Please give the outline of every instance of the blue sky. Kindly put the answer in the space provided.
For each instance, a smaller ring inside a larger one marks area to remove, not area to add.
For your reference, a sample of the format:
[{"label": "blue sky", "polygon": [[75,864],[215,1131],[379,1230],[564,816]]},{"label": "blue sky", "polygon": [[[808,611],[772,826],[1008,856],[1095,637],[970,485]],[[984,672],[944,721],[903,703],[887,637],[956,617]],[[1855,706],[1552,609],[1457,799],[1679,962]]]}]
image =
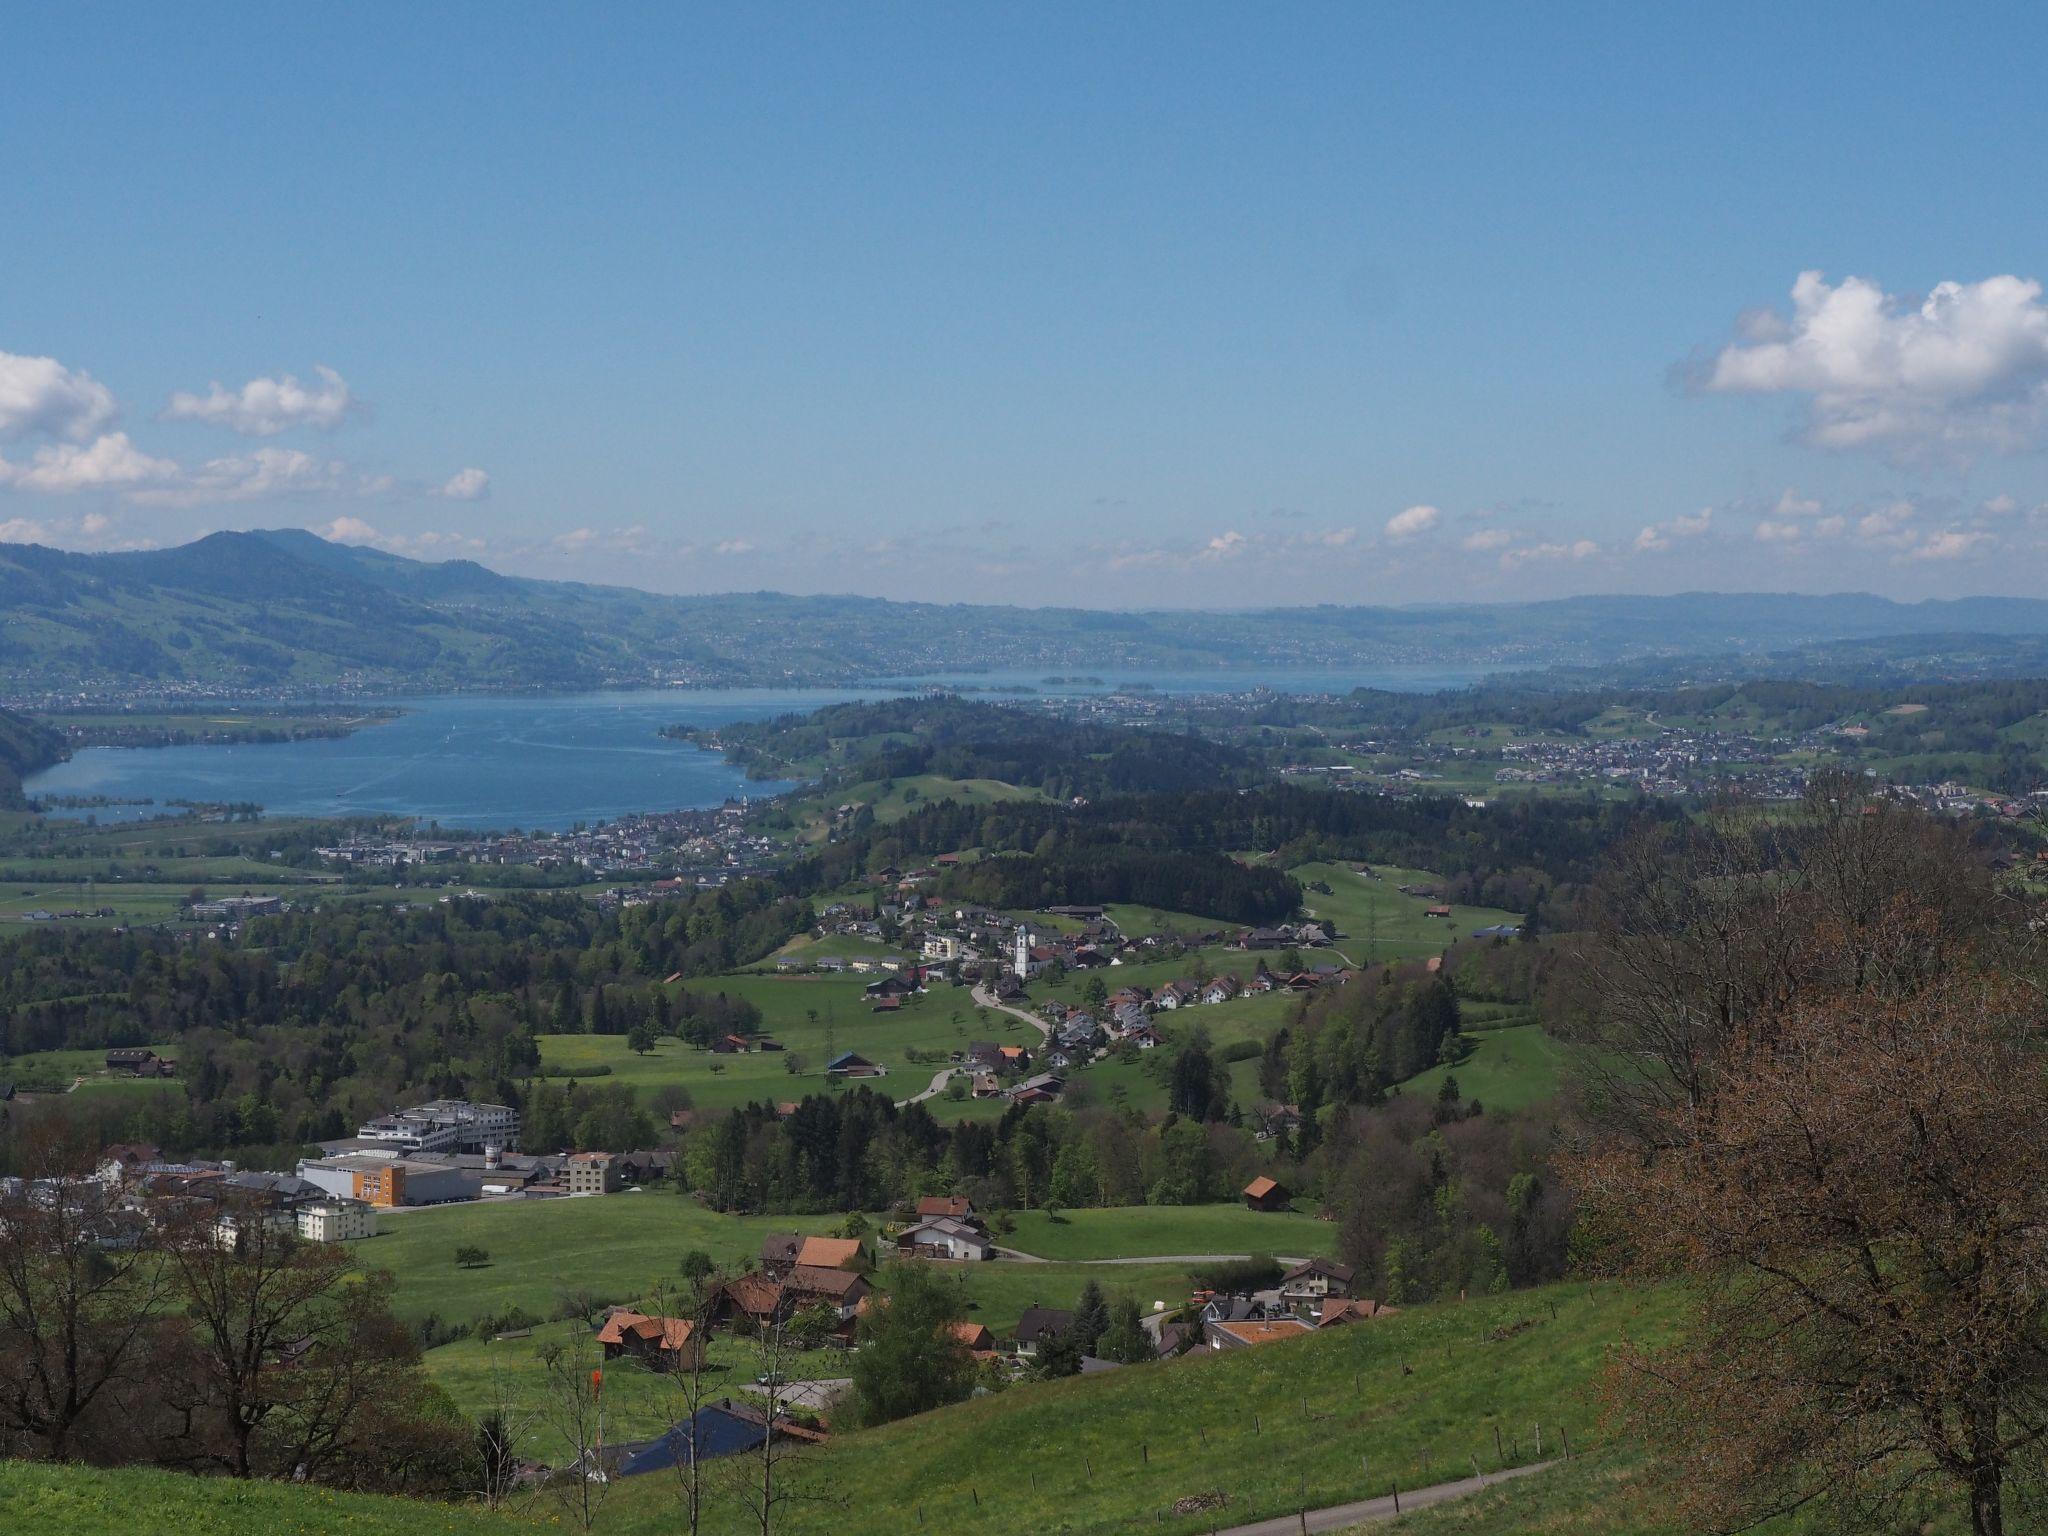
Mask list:
[{"label": "blue sky", "polygon": [[175,542],[216,527],[301,525],[431,558],[466,553],[503,569],[684,591],[753,588],[1141,606],[1476,599],[1698,588],[1870,589],[1906,596],[2035,591],[2048,564],[2048,206],[2038,194],[2048,14],[2034,8],[1174,5],[672,7],[32,7],[10,16],[0,115],[0,536],[92,549]]}]

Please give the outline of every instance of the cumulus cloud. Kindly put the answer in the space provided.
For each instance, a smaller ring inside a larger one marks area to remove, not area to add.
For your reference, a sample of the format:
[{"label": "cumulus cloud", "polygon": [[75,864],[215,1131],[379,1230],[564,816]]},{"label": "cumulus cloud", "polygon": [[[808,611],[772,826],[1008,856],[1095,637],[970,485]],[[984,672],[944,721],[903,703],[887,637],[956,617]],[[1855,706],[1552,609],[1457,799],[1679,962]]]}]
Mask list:
[{"label": "cumulus cloud", "polygon": [[83,443],[114,422],[119,411],[112,393],[87,373],[65,367],[53,358],[18,355],[0,351],[0,440],[16,440],[33,435]]},{"label": "cumulus cloud", "polygon": [[1994,537],[1986,531],[1950,529],[1933,535],[1906,552],[1905,558],[1917,561],[1950,560],[1964,557]]},{"label": "cumulus cloud", "polygon": [[177,463],[147,455],[132,444],[124,432],[102,435],[86,445],[63,443],[39,447],[28,461],[17,463],[0,460],[0,484],[22,490],[52,494],[111,489],[134,492],[143,487],[175,481],[181,473]]},{"label": "cumulus cloud", "polygon": [[2005,274],[1972,283],[1942,282],[1918,305],[1854,275],[1832,286],[1819,271],[1805,271],[1793,285],[1791,315],[1768,314],[1751,319],[1742,337],[1719,352],[1699,375],[1699,386],[1712,392],[1804,395],[1808,404],[1800,436],[1811,445],[1841,449],[1876,449],[1906,455],[1986,448],[2013,452],[2035,445],[2048,425],[2048,315],[2039,282]]},{"label": "cumulus cloud", "polygon": [[1207,560],[1222,560],[1243,553],[1249,542],[1244,534],[1236,530],[1229,530],[1219,535],[1211,537],[1198,553],[1197,558]]},{"label": "cumulus cloud", "polygon": [[1633,546],[1637,552],[1656,552],[1669,549],[1676,541],[1690,539],[1704,535],[1712,528],[1713,508],[1704,508],[1696,515],[1679,515],[1663,523],[1645,526],[1636,537]]},{"label": "cumulus cloud", "polygon": [[1865,514],[1854,525],[1856,539],[1865,544],[1902,549],[1916,542],[1920,535],[1910,525],[1919,510],[1911,501],[1899,500]]},{"label": "cumulus cloud", "polygon": [[195,421],[224,427],[248,436],[272,436],[299,426],[332,431],[360,407],[344,379],[332,368],[317,366],[318,384],[309,387],[290,374],[275,378],[259,377],[232,391],[214,381],[206,394],[174,392],[160,417],[167,421]]},{"label": "cumulus cloud", "polygon": [[385,537],[380,531],[363,519],[345,515],[336,518],[327,524],[313,530],[329,541],[347,544],[378,544]]},{"label": "cumulus cloud", "polygon": [[127,532],[105,514],[93,512],[79,516],[44,519],[16,518],[0,521],[0,543],[29,543],[85,551],[135,550],[156,547],[155,541],[137,537]]},{"label": "cumulus cloud", "polygon": [[457,472],[441,485],[435,494],[448,499],[466,501],[482,500],[489,496],[491,485],[490,475],[481,468],[469,467]]},{"label": "cumulus cloud", "polygon": [[1790,543],[1799,541],[1803,533],[1801,526],[1794,522],[1763,519],[1756,524],[1754,536],[1757,541],[1767,543]]},{"label": "cumulus cloud", "polygon": [[1439,509],[1431,505],[1414,505],[1389,518],[1385,526],[1385,533],[1390,540],[1397,543],[1407,542],[1436,528],[1441,516]]},{"label": "cumulus cloud", "polygon": [[1465,535],[1460,542],[1462,549],[1471,552],[1488,552],[1500,549],[1512,543],[1515,536],[1511,531],[1501,528],[1483,528]]},{"label": "cumulus cloud", "polygon": [[1775,515],[1781,519],[1819,516],[1823,506],[1818,500],[1799,496],[1794,490],[1787,488],[1780,496],[1775,508]]},{"label": "cumulus cloud", "polygon": [[732,557],[743,556],[754,552],[757,546],[751,541],[743,538],[735,538],[717,542],[711,548],[713,554],[722,557]]},{"label": "cumulus cloud", "polygon": [[300,450],[266,447],[240,455],[217,458],[173,474],[166,483],[131,491],[130,500],[149,505],[187,507],[208,504],[343,494],[373,494],[388,483],[380,479],[365,480],[352,474],[341,461],[319,459]]},{"label": "cumulus cloud", "polygon": [[1329,548],[1343,548],[1352,544],[1356,539],[1357,531],[1355,527],[1347,526],[1302,535],[1302,543]]}]

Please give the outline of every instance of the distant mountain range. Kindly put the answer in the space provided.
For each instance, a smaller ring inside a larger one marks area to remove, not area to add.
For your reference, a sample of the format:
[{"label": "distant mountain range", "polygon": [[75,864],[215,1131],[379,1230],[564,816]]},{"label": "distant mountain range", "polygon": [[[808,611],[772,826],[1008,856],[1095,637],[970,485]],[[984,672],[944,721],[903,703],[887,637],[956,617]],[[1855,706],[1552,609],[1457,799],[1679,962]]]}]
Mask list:
[{"label": "distant mountain range", "polygon": [[1585,597],[1519,604],[1370,607],[1320,606],[1225,612],[1117,612],[759,593],[683,597],[501,575],[471,561],[421,562],[292,530],[217,533],[175,549],[86,555],[31,545],[0,545],[0,696],[34,702],[69,692],[191,687],[268,692],[562,689],[673,683],[711,685],[827,683],[989,670],[1089,672],[1113,679],[1124,669],[1254,671],[1405,666],[1598,669],[1674,665],[1681,659],[1816,655],[1850,641],[1858,657],[1914,658],[1955,649],[1980,663],[2011,648],[1995,637],[2048,636],[2048,599],[1976,598],[1904,604],[1869,595],[1685,594],[1667,597]]}]

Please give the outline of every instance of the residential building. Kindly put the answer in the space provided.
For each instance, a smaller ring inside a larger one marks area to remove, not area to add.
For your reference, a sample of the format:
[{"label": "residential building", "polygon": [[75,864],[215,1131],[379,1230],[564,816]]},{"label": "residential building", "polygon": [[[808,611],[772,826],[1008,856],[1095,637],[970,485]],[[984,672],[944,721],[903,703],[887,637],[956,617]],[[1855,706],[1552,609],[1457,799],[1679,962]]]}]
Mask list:
[{"label": "residential building", "polygon": [[357,1240],[375,1236],[377,1228],[375,1208],[365,1201],[347,1198],[317,1200],[300,1207],[296,1214],[298,1234],[307,1241],[325,1243]]},{"label": "residential building", "polygon": [[994,1246],[986,1234],[967,1222],[950,1217],[922,1218],[904,1230],[897,1239],[899,1252],[926,1258],[971,1261],[987,1260],[994,1256]]},{"label": "residential building", "polygon": [[358,1129],[357,1136],[404,1153],[431,1152],[481,1153],[489,1149],[516,1150],[521,1125],[518,1111],[508,1106],[455,1100],[435,1100],[371,1120]]},{"label": "residential building", "polygon": [[1212,1351],[1252,1347],[1306,1334],[1312,1331],[1311,1325],[1301,1319],[1290,1317],[1251,1321],[1209,1323],[1204,1326],[1204,1341]]},{"label": "residential building", "polygon": [[564,1166],[564,1181],[569,1195],[599,1195],[614,1192],[620,1187],[618,1161],[612,1154],[601,1152],[581,1152],[570,1155]]}]

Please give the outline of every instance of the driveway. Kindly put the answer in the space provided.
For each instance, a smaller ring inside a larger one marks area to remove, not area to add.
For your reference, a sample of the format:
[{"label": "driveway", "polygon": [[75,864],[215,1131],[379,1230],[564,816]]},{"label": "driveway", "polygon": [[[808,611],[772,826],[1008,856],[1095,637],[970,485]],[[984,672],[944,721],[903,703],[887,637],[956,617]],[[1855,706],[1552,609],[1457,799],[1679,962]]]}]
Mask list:
[{"label": "driveway", "polygon": [[949,1066],[935,1073],[929,1085],[923,1090],[904,1100],[897,1101],[896,1107],[901,1108],[936,1097],[944,1090],[955,1072],[965,1069]]}]

